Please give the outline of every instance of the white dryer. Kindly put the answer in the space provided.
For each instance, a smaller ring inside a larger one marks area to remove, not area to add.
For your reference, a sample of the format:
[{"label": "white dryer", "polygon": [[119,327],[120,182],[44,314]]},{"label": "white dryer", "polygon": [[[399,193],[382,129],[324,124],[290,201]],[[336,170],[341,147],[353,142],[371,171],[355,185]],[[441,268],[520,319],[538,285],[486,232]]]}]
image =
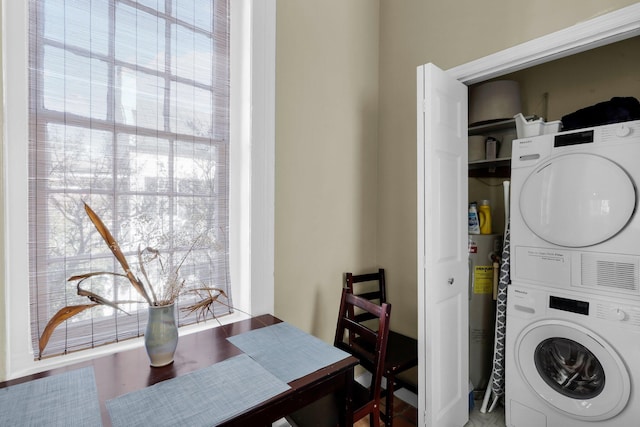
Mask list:
[{"label": "white dryer", "polygon": [[508,290],[505,360],[506,371],[505,406],[507,427],[625,427],[639,425],[640,412],[640,306],[624,305],[616,300],[581,295],[574,292],[544,289],[540,287],[512,284]]},{"label": "white dryer", "polygon": [[571,289],[596,295],[615,296],[640,303],[640,217],[637,213],[638,205],[638,184],[640,180],[640,120],[515,140],[513,144],[511,180],[512,195],[511,214],[511,278],[512,282],[555,288]]}]

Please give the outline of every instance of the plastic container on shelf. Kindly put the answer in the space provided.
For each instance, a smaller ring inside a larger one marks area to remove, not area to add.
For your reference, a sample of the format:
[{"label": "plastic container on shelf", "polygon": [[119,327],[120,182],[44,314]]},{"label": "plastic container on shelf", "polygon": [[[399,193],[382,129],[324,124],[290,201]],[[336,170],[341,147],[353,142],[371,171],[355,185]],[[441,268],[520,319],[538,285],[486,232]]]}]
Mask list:
[{"label": "plastic container on shelf", "polygon": [[546,122],[541,118],[529,121],[524,117],[522,113],[517,113],[514,117],[516,128],[518,138],[522,138],[531,137],[559,132],[561,128],[561,121]]}]

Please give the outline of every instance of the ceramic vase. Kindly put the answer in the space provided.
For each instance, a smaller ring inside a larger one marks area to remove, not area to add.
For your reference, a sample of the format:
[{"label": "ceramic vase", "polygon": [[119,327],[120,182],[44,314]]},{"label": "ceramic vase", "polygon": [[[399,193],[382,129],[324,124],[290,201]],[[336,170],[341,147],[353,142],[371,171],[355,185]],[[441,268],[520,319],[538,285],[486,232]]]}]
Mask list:
[{"label": "ceramic vase", "polygon": [[149,306],[149,315],[145,335],[145,347],[152,367],[158,367],[165,366],[173,362],[178,340],[178,333],[175,316],[175,304],[163,306]]}]

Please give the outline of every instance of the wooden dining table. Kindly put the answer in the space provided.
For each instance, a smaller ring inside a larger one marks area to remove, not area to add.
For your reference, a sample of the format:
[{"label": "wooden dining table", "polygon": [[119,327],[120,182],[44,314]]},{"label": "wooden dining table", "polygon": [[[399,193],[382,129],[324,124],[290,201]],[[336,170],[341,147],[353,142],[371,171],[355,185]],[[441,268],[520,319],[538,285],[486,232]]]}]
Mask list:
[{"label": "wooden dining table", "polygon": [[[113,425],[106,402],[121,396],[147,388],[168,380],[172,380],[243,354],[242,350],[230,342],[227,338],[280,323],[280,319],[270,315],[263,315],[186,335],[180,337],[173,363],[164,367],[150,367],[148,357],[144,348],[138,348],[47,371],[0,383],[0,389],[85,367],[93,367],[102,423],[105,427]],[[354,368],[358,363],[357,359],[345,353],[345,358],[322,367],[315,371],[287,383],[289,388],[285,391],[237,414],[217,425],[226,426],[265,426],[331,393],[341,393],[341,425],[353,426],[353,411],[351,399]],[[245,387],[250,390],[253,384],[249,383]]]}]

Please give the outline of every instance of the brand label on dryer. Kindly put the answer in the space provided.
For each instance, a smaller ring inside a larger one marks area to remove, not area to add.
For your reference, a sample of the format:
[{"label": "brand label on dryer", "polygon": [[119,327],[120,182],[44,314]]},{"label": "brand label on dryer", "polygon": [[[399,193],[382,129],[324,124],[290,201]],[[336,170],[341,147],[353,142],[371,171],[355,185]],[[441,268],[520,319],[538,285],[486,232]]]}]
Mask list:
[{"label": "brand label on dryer", "polygon": [[571,271],[570,252],[562,250],[519,246],[515,248],[515,278],[529,282],[568,287],[570,286]]},{"label": "brand label on dryer", "polygon": [[531,248],[527,248],[527,256],[531,258],[538,258],[544,262],[552,262],[565,263],[566,261],[565,257],[565,253],[559,252],[554,250],[550,250]]}]

